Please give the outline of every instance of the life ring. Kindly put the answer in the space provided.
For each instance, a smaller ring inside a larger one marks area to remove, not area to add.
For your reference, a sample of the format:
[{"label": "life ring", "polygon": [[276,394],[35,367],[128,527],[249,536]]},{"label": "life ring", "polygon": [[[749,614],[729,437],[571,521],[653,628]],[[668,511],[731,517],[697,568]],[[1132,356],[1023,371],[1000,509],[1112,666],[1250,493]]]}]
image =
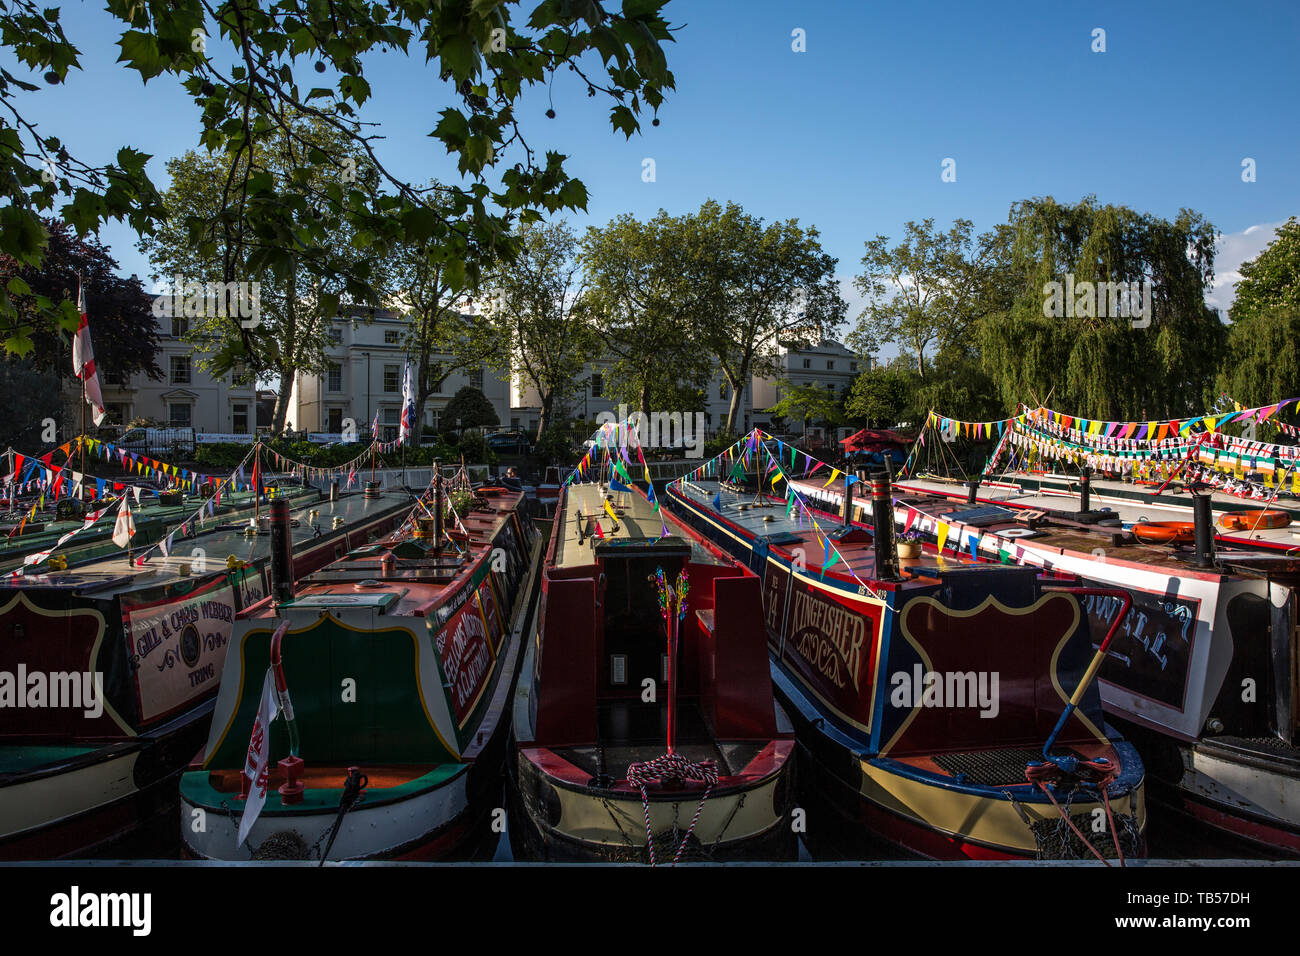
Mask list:
[{"label": "life ring", "polygon": [[1132,526],[1132,534],[1141,542],[1151,544],[1164,544],[1173,545],[1193,543],[1195,535],[1195,525],[1191,522],[1162,521],[1139,523]]},{"label": "life ring", "polygon": [[1224,513],[1217,521],[1219,528],[1225,531],[1250,531],[1267,529],[1286,528],[1291,522],[1291,517],[1286,511],[1274,509]]}]

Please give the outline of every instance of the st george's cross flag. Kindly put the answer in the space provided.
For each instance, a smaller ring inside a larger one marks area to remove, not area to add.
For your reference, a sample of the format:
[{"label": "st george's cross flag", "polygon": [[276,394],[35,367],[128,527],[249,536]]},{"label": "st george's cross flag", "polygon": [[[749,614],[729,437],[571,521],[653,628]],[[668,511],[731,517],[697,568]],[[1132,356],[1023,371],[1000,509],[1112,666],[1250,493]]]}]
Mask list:
[{"label": "st george's cross flag", "polygon": [[72,357],[74,372],[83,381],[85,400],[92,406],[94,424],[99,425],[106,416],[103,400],[95,364],[88,325],[87,309],[83,284],[79,278],[78,291],[78,309],[80,316],[79,326],[73,340]]}]

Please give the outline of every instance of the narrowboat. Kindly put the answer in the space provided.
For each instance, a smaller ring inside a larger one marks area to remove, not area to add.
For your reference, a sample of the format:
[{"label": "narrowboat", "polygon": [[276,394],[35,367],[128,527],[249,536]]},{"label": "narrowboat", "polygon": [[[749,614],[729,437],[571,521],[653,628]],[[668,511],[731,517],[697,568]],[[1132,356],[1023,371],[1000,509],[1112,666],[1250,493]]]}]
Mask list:
[{"label": "narrowboat", "polygon": [[673,865],[680,862],[794,859],[798,845],[792,821],[793,726],[772,693],[762,638],[760,578],[718,549],[693,538],[633,485],[571,482],[562,488],[546,553],[537,623],[522,664],[509,762],[510,838],[517,859],[569,862],[594,861]]},{"label": "narrowboat", "polygon": [[[440,859],[468,851],[491,827],[504,827],[502,788],[511,691],[534,593],[540,542],[522,494],[498,487],[469,488],[435,471],[432,485],[398,531],[348,552],[291,586],[275,573],[269,598],[241,612],[234,626],[208,743],[181,781],[181,831],[190,857],[218,860],[305,860]],[[272,535],[281,524],[282,508],[273,513]],[[272,691],[279,706],[267,712]]]},{"label": "narrowboat", "polygon": [[[219,682],[237,614],[264,599],[269,548],[269,535],[251,533],[248,524],[228,524],[229,512],[218,512],[202,526],[195,519],[173,538],[168,553],[122,555],[19,576],[0,576],[0,708],[0,858],[38,860],[75,856],[116,854],[176,852],[177,778],[207,737]],[[393,529],[410,507],[406,495],[346,495],[331,503],[317,493],[308,501],[295,495],[290,541],[294,573],[305,574]],[[288,495],[277,498],[288,508]]]},{"label": "narrowboat", "polygon": [[[1138,746],[1147,767],[1151,799],[1216,838],[1220,854],[1300,855],[1300,808],[1294,796],[1300,784],[1300,700],[1295,677],[1300,660],[1300,559],[1261,544],[1248,530],[1224,530],[1217,494],[1200,493],[1174,515],[1191,529],[1192,544],[1144,539],[1142,527],[1170,517],[1150,503],[1092,495],[1088,476],[1074,476],[1076,491],[1050,495],[980,487],[973,492],[929,479],[911,479],[897,485],[896,527],[910,527],[933,543],[941,522],[950,541],[972,542],[982,561],[1027,565],[1096,588],[1117,589],[1128,595],[1134,606],[1098,674],[1104,713]],[[1113,619],[1113,601],[1087,601],[1087,611],[1097,627]],[[1274,528],[1260,533],[1275,538],[1290,531]],[[825,492],[841,495],[842,480]]]},{"label": "narrowboat", "polygon": [[1105,722],[1094,676],[1102,655],[1125,616],[1118,595],[1115,620],[1107,630],[1091,626],[1083,602],[1100,596],[1095,590],[1048,585],[1034,569],[981,566],[970,559],[929,550],[900,564],[887,474],[872,479],[872,532],[810,506],[792,484],[797,452],[755,431],[728,452],[668,485],[666,500],[695,536],[726,551],[762,578],[763,616],[774,685],[793,718],[799,747],[801,798],[821,813],[808,818],[805,840],[817,855],[838,855],[845,840],[859,853],[899,854],[937,859],[1120,859],[1145,852],[1144,767],[1135,749]]}]

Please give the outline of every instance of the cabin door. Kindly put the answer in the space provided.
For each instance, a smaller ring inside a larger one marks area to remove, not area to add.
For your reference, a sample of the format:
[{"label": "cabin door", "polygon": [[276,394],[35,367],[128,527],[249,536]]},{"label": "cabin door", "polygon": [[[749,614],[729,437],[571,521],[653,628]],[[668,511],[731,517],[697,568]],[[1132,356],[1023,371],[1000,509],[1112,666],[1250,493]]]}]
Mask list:
[{"label": "cabin door", "polygon": [[[666,707],[669,691],[667,683],[667,643],[654,574],[661,567],[667,579],[674,582],[685,561],[685,555],[671,554],[608,556],[603,561],[603,651],[598,667],[598,729],[603,742],[618,745],[664,742],[666,729]],[[682,650],[680,641],[672,673],[680,675]]]}]

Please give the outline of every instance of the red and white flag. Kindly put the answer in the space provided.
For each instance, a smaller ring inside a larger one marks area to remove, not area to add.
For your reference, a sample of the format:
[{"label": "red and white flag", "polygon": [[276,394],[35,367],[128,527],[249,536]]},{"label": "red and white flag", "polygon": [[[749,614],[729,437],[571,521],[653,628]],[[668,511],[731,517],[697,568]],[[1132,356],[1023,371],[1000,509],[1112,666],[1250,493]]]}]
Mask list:
[{"label": "red and white flag", "polygon": [[123,494],[118,515],[116,520],[112,538],[113,543],[118,547],[123,549],[127,548],[136,531],[132,514],[129,507],[129,495]]},{"label": "red and white flag", "polygon": [[249,792],[238,830],[237,846],[242,846],[265,803],[269,778],[268,770],[270,739],[270,726],[280,711],[272,671],[269,667],[265,675],[261,699],[247,751],[244,772],[249,781]]},{"label": "red and white flag", "polygon": [[83,381],[85,399],[92,406],[94,423],[98,425],[102,422],[106,415],[95,364],[88,325],[88,317],[83,285],[79,278],[78,295],[78,308],[80,315],[80,322],[73,343],[72,357],[74,372]]}]

